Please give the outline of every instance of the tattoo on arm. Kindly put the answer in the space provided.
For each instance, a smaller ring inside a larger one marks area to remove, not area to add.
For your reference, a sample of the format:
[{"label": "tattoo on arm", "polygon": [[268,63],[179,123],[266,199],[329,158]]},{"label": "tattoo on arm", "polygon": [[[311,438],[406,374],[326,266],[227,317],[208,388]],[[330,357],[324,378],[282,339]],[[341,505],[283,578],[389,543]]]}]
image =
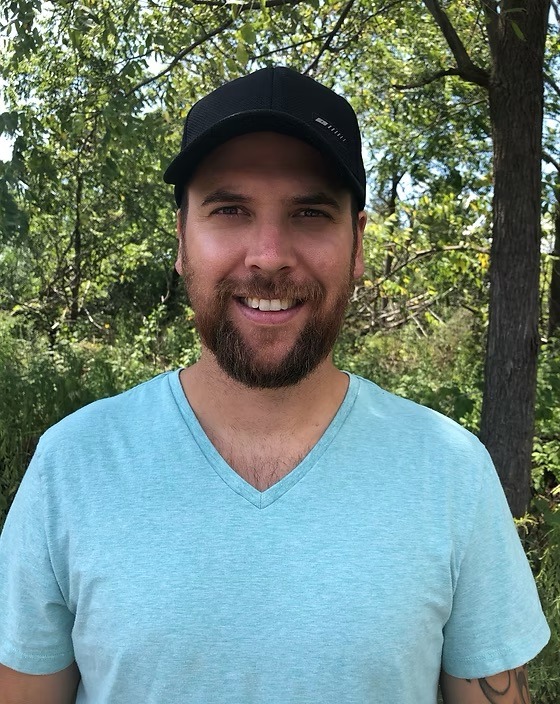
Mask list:
[{"label": "tattoo on arm", "polygon": [[531,704],[530,695],[528,686],[527,671],[526,666],[522,667],[493,676],[476,680],[468,680],[466,681],[479,687],[489,704]]}]

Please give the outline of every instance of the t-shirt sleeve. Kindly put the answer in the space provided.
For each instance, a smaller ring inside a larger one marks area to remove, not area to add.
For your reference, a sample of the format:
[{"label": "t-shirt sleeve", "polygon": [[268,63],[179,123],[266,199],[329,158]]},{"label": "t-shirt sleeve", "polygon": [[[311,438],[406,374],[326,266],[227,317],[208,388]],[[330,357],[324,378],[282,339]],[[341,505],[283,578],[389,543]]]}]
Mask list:
[{"label": "t-shirt sleeve", "polygon": [[448,674],[460,678],[480,678],[521,666],[536,656],[549,640],[550,631],[542,611],[534,579],[497,474],[489,458],[484,467],[477,508],[469,539],[460,566],[454,593],[452,612],[444,628],[443,668]]},{"label": "t-shirt sleeve", "polygon": [[46,523],[46,513],[40,475],[40,452],[38,451],[25,474],[8,515],[0,539],[0,663],[18,671],[30,674],[47,674],[59,671],[72,663],[74,659],[71,635],[74,617],[67,607],[52,565]]}]

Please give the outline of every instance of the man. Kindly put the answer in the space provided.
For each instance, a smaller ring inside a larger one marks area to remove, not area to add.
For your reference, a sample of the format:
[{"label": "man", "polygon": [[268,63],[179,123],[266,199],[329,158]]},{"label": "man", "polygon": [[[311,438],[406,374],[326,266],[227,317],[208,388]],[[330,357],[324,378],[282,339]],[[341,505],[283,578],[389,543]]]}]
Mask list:
[{"label": "man", "polygon": [[363,273],[365,178],[356,116],[347,101],[314,81],[285,68],[269,68],[227,84],[196,103],[186,121],[181,150],[164,177],[175,186],[179,248],[177,268],[185,280],[203,344],[201,359],[191,367],[162,375],[119,396],[94,403],[57,424],[43,436],[8,517],[1,545],[0,703],[55,704],[70,702],[105,704],[309,704],[435,704],[439,679],[446,704],[529,702],[524,664],[538,653],[550,637],[532,577],[492,463],[480,442],[454,422],[334,367],[331,355],[353,280]]}]

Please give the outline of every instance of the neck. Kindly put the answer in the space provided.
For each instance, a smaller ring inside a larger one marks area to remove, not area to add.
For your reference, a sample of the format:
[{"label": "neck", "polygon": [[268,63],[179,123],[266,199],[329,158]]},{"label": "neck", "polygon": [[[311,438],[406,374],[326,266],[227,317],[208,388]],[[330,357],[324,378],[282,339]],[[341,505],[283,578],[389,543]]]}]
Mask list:
[{"label": "neck", "polygon": [[325,417],[332,418],[343,400],[348,384],[348,377],[335,367],[330,357],[296,385],[275,389],[250,388],[231,378],[218,366],[213,355],[206,350],[199,362],[181,372],[181,384],[190,404],[203,427],[215,428],[217,423],[223,430],[234,429],[237,433],[266,434],[280,434],[322,423]]}]

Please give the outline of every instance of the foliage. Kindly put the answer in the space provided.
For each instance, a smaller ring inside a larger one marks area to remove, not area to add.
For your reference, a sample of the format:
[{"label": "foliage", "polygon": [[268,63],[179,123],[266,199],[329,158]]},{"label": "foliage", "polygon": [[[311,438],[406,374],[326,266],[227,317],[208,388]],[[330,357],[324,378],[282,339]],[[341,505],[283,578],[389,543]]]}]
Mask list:
[{"label": "foliage", "polygon": [[[336,353],[339,365],[452,417],[477,432],[481,411],[491,229],[491,129],[485,89],[449,73],[454,58],[424,2],[313,0],[232,3],[220,0],[162,0],[155,2],[92,0],[15,0],[2,8],[4,39],[0,38],[0,88],[5,106],[0,114],[0,133],[13,139],[13,158],[0,164],[0,525],[39,435],[49,425],[93,399],[113,394],[170,367],[191,363],[199,352],[190,310],[174,270],[175,242],[172,194],[161,182],[161,173],[178,147],[183,119],[197,97],[227,80],[264,65],[285,64],[303,70],[345,93],[360,114],[369,187],[366,276],[357,288]],[[560,634],[560,546],[557,487],[560,483],[560,348],[552,338],[543,345],[538,380],[533,471],[534,504],[521,526],[550,622]],[[546,337],[555,197],[560,161],[559,16],[556,2],[547,44],[544,139],[543,259],[541,333]],[[491,67],[483,2],[447,0],[445,10],[476,64],[486,71]],[[533,666],[534,701],[551,704],[560,698],[556,637]],[[512,16],[512,32],[521,28]]]},{"label": "foliage", "polygon": [[535,441],[533,452],[533,481],[534,489],[537,493],[545,495],[552,499],[560,500],[560,494],[556,493],[560,484],[560,339],[552,339],[541,351],[537,393]]},{"label": "foliage", "polygon": [[556,704],[560,687],[560,675],[558,657],[560,649],[560,507],[556,501],[552,502],[542,496],[537,496],[532,503],[531,511],[520,524],[520,529],[526,551],[535,575],[543,609],[551,630],[551,639],[545,648],[530,665],[530,679],[533,701],[543,704]]},{"label": "foliage", "polygon": [[46,335],[29,339],[25,332],[12,319],[0,315],[0,527],[40,436],[48,428],[73,411],[99,398],[114,395],[143,381],[169,368],[189,365],[196,360],[199,350],[192,328],[185,319],[192,318],[192,311],[186,307],[184,318],[169,323],[161,313],[146,318],[143,325],[133,340],[116,342],[110,345],[105,342],[77,341],[60,338],[53,346]]},{"label": "foliage", "polygon": [[478,426],[482,396],[483,358],[481,325],[468,310],[448,312],[448,320],[435,319],[428,313],[422,316],[421,328],[411,325],[391,334],[383,333],[369,334],[343,349],[344,338],[340,341],[338,349],[338,361],[341,366],[370,379],[392,392],[427,406],[452,418],[475,433]]}]

